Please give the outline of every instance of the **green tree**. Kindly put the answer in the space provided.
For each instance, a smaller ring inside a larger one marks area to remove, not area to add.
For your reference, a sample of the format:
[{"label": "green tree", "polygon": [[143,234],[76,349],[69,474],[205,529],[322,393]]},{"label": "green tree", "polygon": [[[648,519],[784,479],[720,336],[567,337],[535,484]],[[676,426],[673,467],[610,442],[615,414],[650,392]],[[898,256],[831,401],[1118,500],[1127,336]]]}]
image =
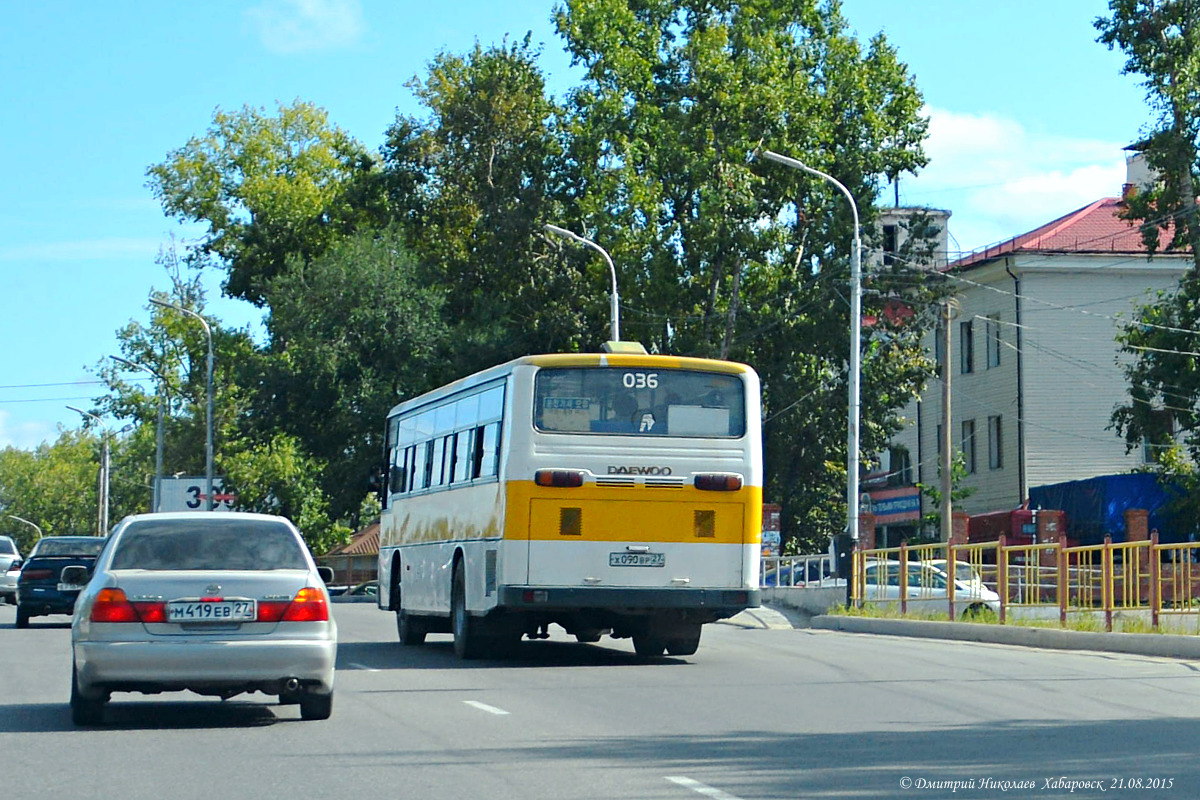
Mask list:
[{"label": "green tree", "polygon": [[243,439],[233,443],[223,459],[230,487],[237,495],[238,509],[280,515],[292,520],[300,530],[314,555],[320,555],[349,539],[351,528],[331,520],[328,499],[320,488],[321,464],[306,454],[296,438],[281,433],[264,442],[256,443]]},{"label": "green tree", "polygon": [[537,52],[526,36],[521,42],[486,48],[478,45],[466,56],[441,53],[433,60],[427,77],[409,84],[429,114],[423,119],[400,116],[388,132],[381,176],[394,218],[403,226],[414,254],[446,292],[445,319],[457,328],[456,347],[447,355],[453,372],[460,375],[486,365],[533,352],[576,350],[601,340],[605,292],[580,291],[581,266],[565,265],[545,252],[542,224],[562,219],[572,166],[564,156],[561,108],[546,96],[544,79],[536,62]]},{"label": "green tree", "polygon": [[1166,456],[1159,460],[1162,474],[1186,482],[1195,481],[1183,455],[1200,464],[1200,371],[1195,360],[1196,332],[1200,327],[1200,220],[1197,216],[1197,179],[1200,174],[1200,150],[1196,144],[1200,129],[1200,2],[1196,0],[1109,0],[1110,16],[1096,19],[1099,40],[1111,49],[1120,48],[1127,57],[1123,72],[1140,76],[1146,92],[1148,106],[1158,116],[1140,144],[1150,167],[1157,171],[1158,181],[1126,198],[1125,217],[1142,222],[1143,239],[1150,254],[1191,251],[1192,268],[1183,275],[1177,291],[1159,293],[1155,300],[1141,307],[1116,339],[1128,357],[1124,369],[1129,385],[1130,402],[1116,408],[1112,424],[1125,438],[1128,450],[1147,445]]},{"label": "green tree", "polygon": [[305,263],[296,256],[288,269],[269,284],[272,306],[267,325],[271,340],[258,359],[259,374],[252,400],[254,438],[268,444],[278,432],[291,435],[322,465],[318,480],[335,518],[356,518],[371,470],[382,459],[384,420],[389,409],[402,399],[416,395],[458,376],[448,374],[442,356],[450,346],[450,328],[440,320],[445,290],[429,283],[405,248],[402,234],[395,227],[376,232],[364,231],[333,243],[325,253]]},{"label": "green tree", "polygon": [[[1140,144],[1149,164],[1161,177],[1153,187],[1143,187],[1127,201],[1126,217],[1144,222],[1143,237],[1150,252],[1190,249],[1196,264],[1200,266],[1200,221],[1197,217],[1197,172],[1200,162],[1196,136],[1200,135],[1200,0],[1109,0],[1111,16],[1096,18],[1095,26],[1101,33],[1098,40],[1112,49],[1119,47],[1127,57],[1122,73],[1141,76],[1151,110],[1157,114],[1157,119]],[[1165,245],[1161,240],[1162,232],[1168,235]]]},{"label": "green tree", "polygon": [[290,105],[279,104],[276,115],[249,106],[233,113],[218,110],[207,134],[168,154],[167,160],[148,169],[149,185],[168,216],[208,225],[206,236],[189,257],[200,265],[213,258],[229,273],[224,289],[229,296],[264,305],[265,284],[285,267],[288,255],[317,255],[335,238],[358,225],[365,213],[348,193],[356,173],[371,170],[373,159],[364,147],[338,127],[330,125],[325,110],[298,100]]},{"label": "green tree", "polygon": [[[785,532],[819,545],[845,524],[846,357],[849,347],[847,291],[852,218],[844,198],[824,182],[751,158],[761,146],[791,155],[838,178],[856,198],[869,237],[881,181],[922,166],[926,126],[916,85],[882,34],[864,49],[849,31],[838,3],[797,0],[770,3],[717,0],[568,0],[557,10],[557,27],[587,78],[571,98],[570,159],[580,169],[576,226],[607,247],[619,266],[627,331],[659,351],[741,359],[754,365],[764,379],[768,495],[783,502]],[[881,323],[864,345],[863,452],[881,449],[897,426],[896,411],[925,381],[930,367],[920,350],[920,332],[931,319],[929,282],[911,280],[915,271],[904,261],[871,276],[865,309],[879,316],[885,303],[902,302],[915,312],[904,324]]]},{"label": "green tree", "polygon": [[[38,535],[29,526],[8,518],[8,514],[17,515],[39,526],[45,535],[96,535],[98,515],[99,437],[82,430],[63,430],[54,443],[44,443],[29,451],[8,446],[0,451],[0,533],[12,536],[26,553]],[[110,519],[117,520],[123,511],[118,502],[115,515],[110,510]]]}]

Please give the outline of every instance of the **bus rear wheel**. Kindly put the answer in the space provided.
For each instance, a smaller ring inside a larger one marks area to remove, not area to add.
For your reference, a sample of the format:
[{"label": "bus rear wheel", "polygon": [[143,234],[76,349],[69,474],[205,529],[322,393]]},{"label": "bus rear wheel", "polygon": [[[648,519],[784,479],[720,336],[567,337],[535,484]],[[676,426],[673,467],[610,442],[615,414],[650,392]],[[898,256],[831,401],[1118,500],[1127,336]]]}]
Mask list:
[{"label": "bus rear wheel", "polygon": [[481,625],[480,621],[473,619],[467,611],[465,597],[465,580],[464,569],[461,562],[455,565],[452,580],[451,609],[451,624],[455,653],[461,659],[471,660],[482,657],[486,648],[486,641],[479,629]]},{"label": "bus rear wheel", "polygon": [[674,656],[691,656],[697,651],[701,635],[701,625],[697,624],[682,627],[676,630],[672,636],[665,641],[665,649],[668,654]]},{"label": "bus rear wheel", "polygon": [[648,635],[633,635],[632,640],[635,651],[638,656],[650,658],[658,657],[662,656],[666,646],[666,641],[662,638],[658,636]]},{"label": "bus rear wheel", "polygon": [[424,644],[428,629],[424,620],[400,609],[395,612],[398,635],[402,645],[409,646],[416,646]]}]

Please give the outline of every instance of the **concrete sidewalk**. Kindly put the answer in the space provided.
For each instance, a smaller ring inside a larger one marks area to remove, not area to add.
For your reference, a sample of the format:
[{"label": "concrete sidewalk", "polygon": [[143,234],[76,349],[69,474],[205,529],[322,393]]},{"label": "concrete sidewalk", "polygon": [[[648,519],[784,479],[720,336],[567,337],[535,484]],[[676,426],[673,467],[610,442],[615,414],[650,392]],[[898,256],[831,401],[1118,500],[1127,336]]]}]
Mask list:
[{"label": "concrete sidewalk", "polygon": [[963,622],[891,619],[829,615],[820,615],[812,618],[810,627],[832,631],[993,643],[1053,649],[1110,652],[1194,660],[1200,660],[1200,636],[1147,633],[1112,633]]},{"label": "concrete sidewalk", "polygon": [[1063,650],[1109,652],[1193,660],[1200,660],[1200,636],[1172,634],[1087,632],[1061,629],[960,622],[874,618],[821,614],[813,615],[786,604],[773,604],[754,609],[748,609],[722,622],[744,628],[777,630],[807,628],[842,632],[979,642]]}]

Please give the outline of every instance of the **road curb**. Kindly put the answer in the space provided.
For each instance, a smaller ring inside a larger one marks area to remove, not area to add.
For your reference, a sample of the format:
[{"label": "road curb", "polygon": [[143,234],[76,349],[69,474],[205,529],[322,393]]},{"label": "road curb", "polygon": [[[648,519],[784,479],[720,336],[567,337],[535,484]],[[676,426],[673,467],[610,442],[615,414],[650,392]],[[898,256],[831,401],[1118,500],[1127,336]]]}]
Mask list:
[{"label": "road curb", "polygon": [[1200,660],[1200,637],[1174,634],[1106,633],[961,622],[889,619],[830,615],[814,616],[811,622],[813,628],[836,631],[992,643],[1053,649],[1098,651],[1186,659]]}]

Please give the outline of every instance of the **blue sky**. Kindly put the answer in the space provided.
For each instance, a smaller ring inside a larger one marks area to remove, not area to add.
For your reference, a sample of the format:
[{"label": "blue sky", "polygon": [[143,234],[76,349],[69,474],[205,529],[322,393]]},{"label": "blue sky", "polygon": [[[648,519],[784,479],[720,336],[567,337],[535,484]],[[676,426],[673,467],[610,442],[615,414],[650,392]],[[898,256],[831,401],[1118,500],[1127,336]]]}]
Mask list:
[{"label": "blue sky", "polygon": [[[447,3],[377,0],[209,0],[201,3],[43,0],[37,3],[5,3],[0,39],[0,151],[5,154],[0,211],[0,446],[31,447],[80,422],[65,404],[85,407],[98,392],[94,366],[116,350],[115,332],[131,320],[146,321],[148,292],[169,285],[155,255],[172,235],[185,238],[195,232],[166,218],[145,185],[145,169],[208,128],[215,108],[268,107],[300,98],[326,108],[332,121],[372,148],[398,113],[420,113],[406,86],[441,49],[462,54],[478,40],[485,45],[532,32],[555,92],[573,84],[569,62],[549,22],[554,0],[452,0]],[[1143,91],[1133,77],[1119,75],[1123,57],[1096,43],[1091,21],[1108,10],[1106,0],[1012,0],[984,3],[955,0],[844,0],[843,13],[863,40],[883,30],[915,75],[931,117],[930,167],[901,183],[901,203],[950,209],[950,233],[965,251],[1024,232],[1099,197],[1118,193],[1124,176],[1123,148],[1150,122]],[[208,276],[209,310],[228,325],[256,325],[260,311],[219,297],[220,274]]]}]

